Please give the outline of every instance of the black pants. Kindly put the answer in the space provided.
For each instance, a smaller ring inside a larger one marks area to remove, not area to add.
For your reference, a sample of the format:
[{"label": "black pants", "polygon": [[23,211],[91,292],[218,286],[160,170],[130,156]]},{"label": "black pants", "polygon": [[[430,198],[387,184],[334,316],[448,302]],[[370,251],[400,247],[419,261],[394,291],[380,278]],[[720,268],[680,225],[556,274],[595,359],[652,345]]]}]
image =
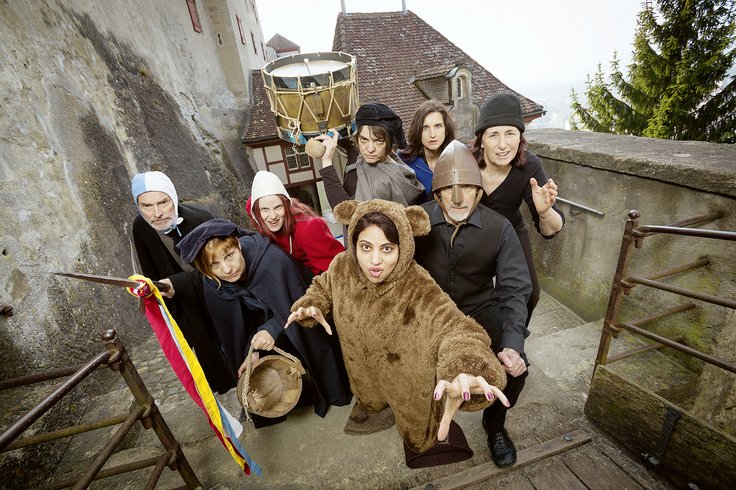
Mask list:
[{"label": "black pants", "polygon": [[515,405],[524,386],[528,374],[528,370],[521,375],[516,377],[507,374],[507,384],[503,391],[504,394],[508,399],[510,403],[510,408],[505,407],[498,399],[489,407],[483,410],[483,425],[488,435],[492,435],[501,430],[504,426],[508,410]]},{"label": "black pants", "polygon": [[[509,408],[505,407],[500,401],[496,400],[492,405],[484,410],[483,417],[483,425],[489,435],[493,435],[504,427],[506,416],[508,409],[514,406],[522,391],[528,374],[528,370],[518,377],[514,377],[507,374],[507,384],[503,391],[510,404]],[[496,356],[500,350],[500,345],[503,333],[502,327],[503,323],[503,315],[501,309],[496,304],[491,304],[486,307],[478,311],[474,312],[471,316],[482,325],[491,338],[493,352]],[[521,357],[528,367],[529,364],[524,353],[520,352]]]},{"label": "black pants", "polygon": [[526,326],[528,327],[532,314],[540,298],[540,288],[534,265],[532,250],[532,246],[528,230],[525,227],[522,231],[517,230],[517,234],[525,257],[532,285],[532,291],[527,304],[527,312]]}]

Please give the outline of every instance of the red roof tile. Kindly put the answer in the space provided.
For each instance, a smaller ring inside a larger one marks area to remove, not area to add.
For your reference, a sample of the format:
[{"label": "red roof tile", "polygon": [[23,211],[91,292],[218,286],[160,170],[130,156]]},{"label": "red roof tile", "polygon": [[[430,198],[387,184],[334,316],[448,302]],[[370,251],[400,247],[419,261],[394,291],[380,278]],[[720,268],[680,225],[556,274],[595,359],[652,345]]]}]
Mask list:
[{"label": "red roof tile", "polygon": [[276,116],[271,112],[268,97],[260,70],[251,70],[252,105],[249,112],[249,120],[247,126],[247,130],[243,138],[244,143],[253,143],[264,141],[272,140],[278,137],[276,129]]},{"label": "red roof tile", "polygon": [[350,53],[357,57],[357,72],[360,103],[381,102],[393,108],[406,124],[417,107],[426,100],[415,86],[411,84],[412,77],[421,75],[424,79],[460,64],[471,71],[473,102],[480,107],[490,95],[500,92],[513,92],[520,98],[525,116],[542,115],[544,111],[542,106],[509,88],[459,48],[411,11],[406,12],[360,13],[338,14],[332,50]]},{"label": "red roof tile", "polygon": [[[511,89],[437,31],[411,11],[401,12],[338,14],[332,50],[353,54],[357,59],[357,77],[360,103],[381,102],[393,108],[407,126],[415,109],[426,99],[412,82],[444,77],[450,69],[459,66],[467,67],[472,74],[472,101],[479,107],[492,95],[501,92],[513,92],[520,98],[525,119],[531,120],[544,114],[544,108],[532,100]],[[243,142],[253,143],[277,138],[275,116],[271,113],[267,96],[259,70],[253,70],[251,78],[252,82],[253,104],[247,131]]]}]

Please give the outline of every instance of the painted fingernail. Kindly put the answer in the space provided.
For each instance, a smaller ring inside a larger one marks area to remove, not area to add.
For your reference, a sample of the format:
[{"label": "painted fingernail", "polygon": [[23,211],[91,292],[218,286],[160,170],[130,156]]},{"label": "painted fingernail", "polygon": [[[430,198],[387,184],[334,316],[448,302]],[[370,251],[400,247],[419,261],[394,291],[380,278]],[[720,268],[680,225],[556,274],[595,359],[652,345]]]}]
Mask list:
[{"label": "painted fingernail", "polygon": [[439,400],[440,398],[440,393],[434,393],[434,398],[435,400]]},{"label": "painted fingernail", "polygon": [[486,393],[486,398],[491,401],[494,400],[494,396],[493,393]]},{"label": "painted fingernail", "polygon": [[466,401],[470,400],[470,393],[468,392],[464,392],[463,395],[463,399]]}]

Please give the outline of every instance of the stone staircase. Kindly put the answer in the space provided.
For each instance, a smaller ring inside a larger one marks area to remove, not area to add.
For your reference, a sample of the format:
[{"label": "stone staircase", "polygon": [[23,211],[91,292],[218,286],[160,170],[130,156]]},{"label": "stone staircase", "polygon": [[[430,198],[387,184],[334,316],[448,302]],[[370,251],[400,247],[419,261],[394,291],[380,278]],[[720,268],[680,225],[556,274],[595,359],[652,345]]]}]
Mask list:
[{"label": "stone staircase", "polygon": [[[249,454],[263,467],[264,477],[245,476],[214,435],[200,410],[188,397],[163,356],[155,338],[131,349],[129,354],[203,486],[218,489],[245,488],[259,489],[300,488],[411,488],[490,461],[479,412],[458,414],[457,419],[476,455],[466,462],[427,469],[411,470],[405,466],[401,441],[395,429],[364,436],[347,436],[342,431],[351,407],[332,407],[324,419],[314,416],[311,406],[294,409],[283,424],[256,430],[246,421],[241,439]],[[583,428],[613,451],[619,451],[597,434],[587,422],[583,413],[599,339],[602,321],[586,322],[548,295],[543,294],[530,326],[533,335],[527,340],[527,354],[531,364],[527,385],[516,407],[508,414],[507,427],[519,450],[538,444],[541,433],[561,435],[575,428]],[[88,459],[101,445],[100,440],[114,432],[114,428],[73,437],[54,478],[79,472],[80,460]],[[116,465],[153,454],[161,449],[153,431],[138,429],[112,458],[108,465]],[[91,400],[84,421],[122,412],[132,401],[122,382],[113,392]],[[150,468],[93,483],[93,488],[118,489],[135,489],[144,487]],[[667,357],[655,351],[616,364],[643,378]],[[618,457],[636,471],[645,488],[668,488],[621,451]],[[184,484],[177,473],[165,469],[158,488],[174,488]],[[236,418],[241,409],[232,391],[220,399]],[[613,344],[612,354],[640,344],[635,338],[626,338]],[[691,382],[685,373],[680,373],[683,382]],[[642,366],[638,358],[646,360]]]}]

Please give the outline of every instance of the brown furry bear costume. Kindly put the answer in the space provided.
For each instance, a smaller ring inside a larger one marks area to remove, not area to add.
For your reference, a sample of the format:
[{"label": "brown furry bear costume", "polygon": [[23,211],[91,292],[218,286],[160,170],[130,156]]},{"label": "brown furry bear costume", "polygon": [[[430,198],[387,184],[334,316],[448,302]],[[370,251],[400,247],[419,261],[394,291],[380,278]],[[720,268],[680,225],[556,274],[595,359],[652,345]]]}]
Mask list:
[{"label": "brown furry bear costume", "polygon": [[[490,338],[479,324],[462,313],[425,270],[414,261],[414,236],[426,235],[430,228],[428,216],[420,206],[404,207],[396,203],[380,200],[360,202],[351,200],[335,206],[334,214],[338,221],[348,226],[348,250],[336,256],[326,272],[316,277],[304,296],[292,306],[292,312],[301,307],[316,306],[326,317],[332,315],[354,395],[368,410],[379,411],[389,405],[394,413],[398,430],[405,444],[416,453],[422,453],[435,446],[444,403],[433,399],[434,388],[440,379],[451,381],[460,373],[483,376],[487,382],[501,389],[505,386],[506,374],[490,348]],[[399,258],[395,268],[384,282],[376,284],[369,281],[359,268],[353,243],[353,231],[358,220],[366,213],[380,212],[394,221],[399,233]],[[491,403],[482,395],[473,395],[470,400],[462,403],[460,410],[471,411],[483,409]],[[312,327],[318,323],[312,318],[299,321],[303,326]]]}]

